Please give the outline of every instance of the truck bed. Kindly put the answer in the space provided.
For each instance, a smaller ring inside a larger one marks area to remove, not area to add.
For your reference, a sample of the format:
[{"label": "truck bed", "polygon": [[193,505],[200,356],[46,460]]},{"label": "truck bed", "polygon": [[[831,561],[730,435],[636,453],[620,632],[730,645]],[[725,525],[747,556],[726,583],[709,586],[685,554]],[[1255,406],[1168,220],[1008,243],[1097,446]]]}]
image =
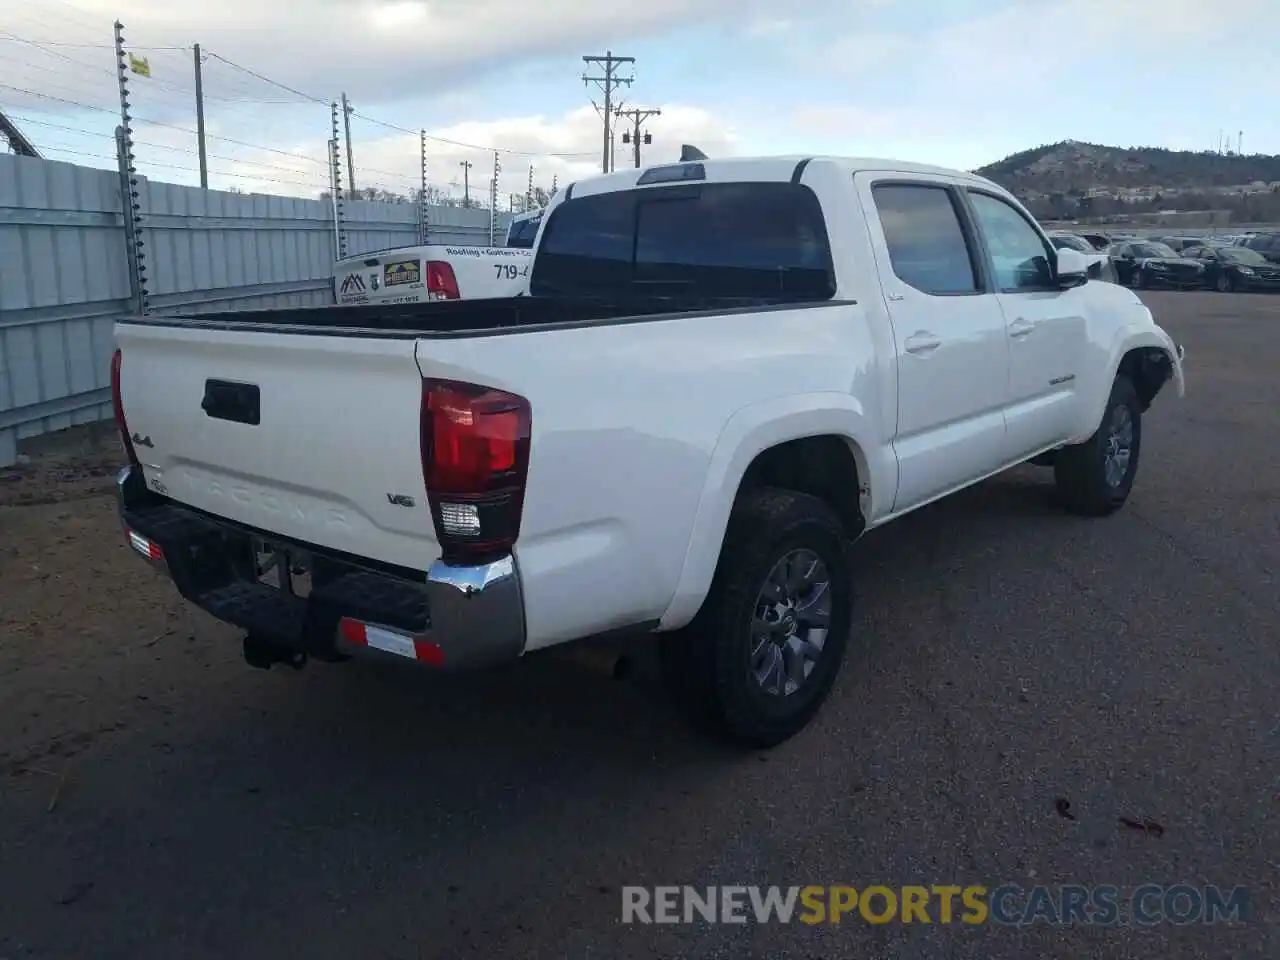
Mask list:
[{"label": "truck bed", "polygon": [[570,326],[631,322],[705,313],[728,313],[793,306],[804,301],[793,298],[738,298],[661,296],[616,298],[576,296],[521,296],[488,299],[388,305],[335,306],[213,312],[190,316],[156,314],[126,320],[133,324],[231,329],[245,331],[286,329],[297,334],[310,332],[356,336],[402,336],[414,338],[484,336],[510,332],[555,329]]}]

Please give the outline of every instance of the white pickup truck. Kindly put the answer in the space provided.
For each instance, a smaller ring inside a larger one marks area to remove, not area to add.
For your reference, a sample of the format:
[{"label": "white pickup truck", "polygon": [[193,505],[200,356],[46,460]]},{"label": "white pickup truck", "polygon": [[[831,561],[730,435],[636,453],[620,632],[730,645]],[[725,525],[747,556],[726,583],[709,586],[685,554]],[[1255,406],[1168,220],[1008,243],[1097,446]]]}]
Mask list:
[{"label": "white pickup truck", "polygon": [[1052,465],[1062,502],[1078,515],[1105,516],[1126,502],[1138,468],[1144,413],[1167,382],[1184,394],[1182,352],[1130,289],[1086,279],[1083,256],[1055,246],[1007,192],[976,175],[902,162],[796,157],[692,161],[581,180],[554,198],[539,229],[528,295],[499,300],[141,317],[117,324],[112,383],[117,420],[130,463],[118,477],[118,502],[127,541],[195,604],[246,631],[245,656],[252,665],[381,655],[445,671],[497,663],[584,638],[654,632],[676,688],[736,740],[773,745],[800,731],[830,692],[853,623],[850,545],[865,531],[1027,460]]},{"label": "white pickup truck", "polygon": [[532,255],[531,249],[433,244],[370,252],[338,261],[333,270],[334,301],[340,305],[390,305],[444,300],[504,298],[520,294],[527,284]]}]

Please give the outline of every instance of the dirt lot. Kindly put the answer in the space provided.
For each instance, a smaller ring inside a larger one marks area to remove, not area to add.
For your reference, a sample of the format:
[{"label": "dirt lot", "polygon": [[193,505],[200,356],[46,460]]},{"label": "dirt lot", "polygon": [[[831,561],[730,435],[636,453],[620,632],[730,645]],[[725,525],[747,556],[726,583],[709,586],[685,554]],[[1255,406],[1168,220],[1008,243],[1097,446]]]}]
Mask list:
[{"label": "dirt lot", "polygon": [[[236,635],[178,600],[122,543],[107,491],[117,449],[109,431],[54,438],[0,484],[0,958],[556,957],[973,957],[1280,957],[1274,898],[1280,859],[1280,730],[1274,716],[1280,673],[1280,430],[1280,298],[1150,293],[1148,301],[1188,350],[1189,395],[1181,405],[1165,397],[1147,419],[1141,472],[1129,508],[1105,522],[1070,519],[1051,506],[1044,471],[1021,469],[867,537],[859,552],[865,661],[850,664],[815,727],[769,755],[742,755],[690,735],[648,691],[548,662],[446,683],[357,664],[265,673],[243,665]],[[621,927],[622,884],[1172,884],[1181,880],[1251,888],[1251,914],[1242,926],[1026,928],[901,925]],[[1144,832],[1120,825],[1120,817],[1161,827]]]}]

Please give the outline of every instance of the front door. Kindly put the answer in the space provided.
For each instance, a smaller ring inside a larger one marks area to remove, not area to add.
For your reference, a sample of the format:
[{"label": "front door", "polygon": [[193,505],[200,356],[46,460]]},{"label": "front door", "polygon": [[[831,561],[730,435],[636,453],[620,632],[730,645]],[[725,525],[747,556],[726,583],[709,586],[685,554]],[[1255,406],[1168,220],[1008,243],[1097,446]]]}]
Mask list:
[{"label": "front door", "polygon": [[1008,379],[1008,348],[1003,314],[979,267],[979,249],[965,217],[958,190],[946,181],[861,172],[857,177],[864,208],[875,213],[868,220],[885,302],[894,330],[898,379],[898,419],[895,448],[899,463],[899,482],[894,512],[912,508],[986,475],[999,465],[1005,444],[1004,401]]},{"label": "front door", "polygon": [[1006,443],[1003,460],[1012,461],[1029,457],[1053,445],[1066,441],[1080,420],[1079,376],[1087,338],[1086,287],[1060,289],[1056,283],[1053,264],[1057,253],[1024,213],[1001,197],[978,190],[966,190],[973,218],[990,258],[991,273],[1007,326],[1010,359],[1009,390],[1005,403]]}]

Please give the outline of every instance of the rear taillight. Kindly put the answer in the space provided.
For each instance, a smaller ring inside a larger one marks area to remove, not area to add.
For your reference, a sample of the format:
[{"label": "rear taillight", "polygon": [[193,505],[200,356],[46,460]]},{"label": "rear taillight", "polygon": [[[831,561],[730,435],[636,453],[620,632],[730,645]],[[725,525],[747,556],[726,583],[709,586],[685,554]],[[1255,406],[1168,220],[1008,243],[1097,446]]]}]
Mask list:
[{"label": "rear taillight", "polygon": [[519,533],[528,469],[532,411],[526,398],[491,388],[457,381],[424,380],[421,413],[421,453],[424,479],[437,536],[445,562],[463,561],[475,563],[498,558],[511,550]]},{"label": "rear taillight", "polygon": [[429,300],[453,300],[460,299],[460,292],[453,268],[448,262],[438,261],[426,261],[426,284]]},{"label": "rear taillight", "polygon": [[111,392],[114,415],[118,432],[126,455],[130,464],[137,465],[138,461],[127,426],[123,407],[121,389],[122,351],[117,348],[113,354],[111,364]]}]

